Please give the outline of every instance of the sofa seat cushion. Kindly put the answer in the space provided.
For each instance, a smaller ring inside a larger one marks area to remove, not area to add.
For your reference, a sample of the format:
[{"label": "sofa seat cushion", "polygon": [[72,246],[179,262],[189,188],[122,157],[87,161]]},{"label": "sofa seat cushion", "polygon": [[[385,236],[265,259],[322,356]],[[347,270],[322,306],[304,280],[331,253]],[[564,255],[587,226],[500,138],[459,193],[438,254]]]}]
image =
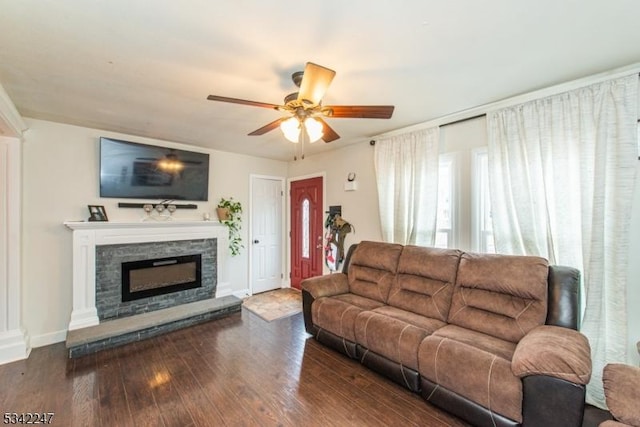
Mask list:
[{"label": "sofa seat cushion", "polygon": [[[420,327],[399,318],[403,317],[396,308],[396,318],[381,313],[376,310],[370,311],[362,311],[355,320],[355,335],[356,343],[368,350],[376,353],[402,366],[410,368],[417,372],[418,368],[418,348],[422,340],[431,333],[433,329],[441,326],[441,322],[434,320],[432,324],[422,322],[417,315],[407,312],[405,318],[412,320],[427,327],[428,329]],[[389,307],[384,307],[383,311],[385,310]]]},{"label": "sofa seat cushion", "polygon": [[468,343],[434,334],[426,337],[420,344],[418,356],[419,372],[422,377],[446,389],[477,403],[490,411],[501,415],[517,422],[522,422],[522,403],[523,397],[521,380],[512,373],[510,361],[497,354],[504,351],[491,352]]},{"label": "sofa seat cushion", "polygon": [[335,296],[318,298],[314,301],[311,308],[313,325],[326,330],[338,336],[346,339],[355,342],[354,326],[357,315],[363,311],[373,309],[383,305],[380,302],[356,295],[350,294],[343,294]]},{"label": "sofa seat cushion", "polygon": [[446,323],[436,319],[419,315],[412,312],[391,306],[386,305],[372,310],[375,312],[404,322],[425,330],[429,333],[432,333],[440,328],[444,327]]},{"label": "sofa seat cushion", "polygon": [[479,332],[459,327],[455,325],[447,325],[434,332],[434,335],[451,339],[458,342],[464,343],[498,356],[506,360],[512,360],[516,347],[514,343]]}]

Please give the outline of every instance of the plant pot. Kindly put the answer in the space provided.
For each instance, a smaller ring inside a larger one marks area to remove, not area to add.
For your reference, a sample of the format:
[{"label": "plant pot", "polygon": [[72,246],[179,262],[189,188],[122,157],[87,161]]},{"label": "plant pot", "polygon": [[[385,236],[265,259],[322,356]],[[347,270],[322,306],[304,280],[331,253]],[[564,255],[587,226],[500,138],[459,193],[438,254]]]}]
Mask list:
[{"label": "plant pot", "polygon": [[217,215],[220,221],[225,221],[230,219],[230,213],[229,208],[218,208],[216,209]]}]

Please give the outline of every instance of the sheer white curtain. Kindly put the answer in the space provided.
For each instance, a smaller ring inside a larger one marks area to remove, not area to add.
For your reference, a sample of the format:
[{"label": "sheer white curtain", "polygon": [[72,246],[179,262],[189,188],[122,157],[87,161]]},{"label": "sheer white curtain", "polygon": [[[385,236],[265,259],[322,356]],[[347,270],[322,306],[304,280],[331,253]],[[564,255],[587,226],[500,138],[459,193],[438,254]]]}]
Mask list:
[{"label": "sheer white curtain", "polygon": [[541,255],[548,258],[551,263],[573,266],[581,269],[586,300],[582,330],[589,339],[592,348],[593,374],[587,390],[587,401],[603,408],[602,369],[607,362],[626,362],[627,343],[626,284],[631,206],[638,153],[636,122],[637,118],[638,75],[634,74],[487,114],[489,146],[490,191],[496,248],[500,252],[507,253]]},{"label": "sheer white curtain", "polygon": [[439,128],[436,127],[378,140],[375,146],[375,165],[379,202],[379,209],[383,240],[389,242],[433,246],[435,239],[437,204],[439,142]]}]

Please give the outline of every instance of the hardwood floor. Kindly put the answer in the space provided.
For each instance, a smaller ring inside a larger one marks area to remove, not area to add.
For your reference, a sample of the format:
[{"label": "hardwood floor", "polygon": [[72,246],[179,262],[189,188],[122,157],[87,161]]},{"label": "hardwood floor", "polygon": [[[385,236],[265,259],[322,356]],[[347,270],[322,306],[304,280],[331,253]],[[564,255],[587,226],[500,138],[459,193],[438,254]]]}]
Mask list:
[{"label": "hardwood floor", "polygon": [[468,425],[429,405],[418,396],[372,372],[355,362],[321,345],[305,333],[301,314],[269,323],[243,308],[241,313],[178,331],[159,337],[76,359],[68,359],[64,343],[34,349],[29,359],[0,366],[0,407],[3,413],[54,412],[52,424],[63,426],[255,426],[464,426]]}]

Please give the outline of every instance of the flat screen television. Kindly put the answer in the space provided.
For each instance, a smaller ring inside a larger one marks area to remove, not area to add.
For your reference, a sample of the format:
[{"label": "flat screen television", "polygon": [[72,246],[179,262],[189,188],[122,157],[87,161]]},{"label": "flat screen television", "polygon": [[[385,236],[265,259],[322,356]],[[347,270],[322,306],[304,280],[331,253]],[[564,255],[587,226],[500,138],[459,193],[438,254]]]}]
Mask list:
[{"label": "flat screen television", "polygon": [[209,154],[182,150],[125,141],[110,138],[100,137],[100,197],[111,198],[124,198],[201,201],[208,201],[209,163]]}]

